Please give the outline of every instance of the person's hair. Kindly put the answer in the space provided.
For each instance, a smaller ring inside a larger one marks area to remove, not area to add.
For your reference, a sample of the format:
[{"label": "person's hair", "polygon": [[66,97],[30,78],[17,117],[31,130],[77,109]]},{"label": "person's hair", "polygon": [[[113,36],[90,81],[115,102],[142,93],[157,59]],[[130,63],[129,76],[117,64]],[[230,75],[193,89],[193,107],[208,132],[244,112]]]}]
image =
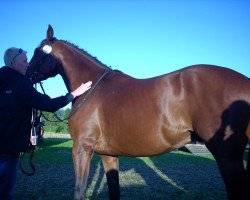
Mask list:
[{"label": "person's hair", "polygon": [[4,62],[6,66],[11,66],[12,61],[21,53],[23,52],[23,50],[19,48],[11,47],[12,48],[8,48],[5,52],[4,57]]}]

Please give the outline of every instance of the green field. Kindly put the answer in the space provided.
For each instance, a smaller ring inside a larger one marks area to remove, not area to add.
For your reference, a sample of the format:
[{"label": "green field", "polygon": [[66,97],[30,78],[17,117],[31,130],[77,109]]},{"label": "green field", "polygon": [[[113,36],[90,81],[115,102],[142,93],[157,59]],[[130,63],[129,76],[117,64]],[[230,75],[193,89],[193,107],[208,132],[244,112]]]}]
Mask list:
[{"label": "green field", "polygon": [[[122,157],[119,159],[120,163],[120,172],[121,200],[140,200],[144,199],[165,200],[187,200],[191,199],[204,200],[211,200],[216,199],[221,200],[226,199],[226,194],[224,186],[215,161],[212,156],[197,156],[181,151],[174,151],[174,152],[155,157],[135,158],[130,158]],[[25,175],[19,170],[17,183],[15,190],[15,200],[68,200],[73,199],[74,187],[74,174],[71,151],[72,141],[69,139],[46,139],[41,147],[35,151],[34,162],[36,169],[36,175],[29,177]],[[92,161],[90,174],[88,183],[87,198],[91,200],[98,199],[108,199],[108,193],[105,174],[98,155],[95,155]],[[30,169],[26,159],[23,163],[25,169]]]}]

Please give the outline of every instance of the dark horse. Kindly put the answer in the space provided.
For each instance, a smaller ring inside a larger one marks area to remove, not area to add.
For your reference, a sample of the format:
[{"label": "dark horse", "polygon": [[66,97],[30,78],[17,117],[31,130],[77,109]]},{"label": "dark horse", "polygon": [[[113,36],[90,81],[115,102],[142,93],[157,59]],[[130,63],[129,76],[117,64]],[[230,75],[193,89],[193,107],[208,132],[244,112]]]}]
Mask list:
[{"label": "dark horse", "polygon": [[119,71],[112,70],[90,55],[69,42],[54,38],[53,28],[49,26],[46,39],[36,49],[30,63],[29,75],[36,82],[60,74],[63,78],[69,91],[73,90],[83,82],[92,81],[97,84],[85,102],[81,96],[73,103],[71,115],[69,119],[69,125],[71,136],[73,140],[73,159],[76,178],[75,189],[75,199],[85,199],[85,193],[91,160],[94,152],[100,155],[106,174],[110,199],[120,199],[120,193],[118,171],[118,156],[151,156],[169,152],[191,142],[192,134],[203,140],[205,144],[215,158],[224,181],[229,199],[245,200],[250,199],[249,193],[250,189],[250,158],[248,153],[247,167],[244,167],[243,156],[250,134],[250,80],[245,76],[227,68],[209,65],[200,65],[190,66],[168,74],[148,79],[139,79],[133,78]]}]

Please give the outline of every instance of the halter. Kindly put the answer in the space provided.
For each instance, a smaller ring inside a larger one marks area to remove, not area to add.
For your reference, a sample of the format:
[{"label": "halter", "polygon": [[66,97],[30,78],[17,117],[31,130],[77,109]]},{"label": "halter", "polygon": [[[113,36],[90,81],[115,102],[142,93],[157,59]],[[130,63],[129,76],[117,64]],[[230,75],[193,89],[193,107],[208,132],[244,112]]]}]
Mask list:
[{"label": "halter", "polygon": [[[33,83],[33,78],[34,80],[36,79],[36,75],[39,73],[37,72],[40,66],[44,61],[47,56],[49,55],[52,50],[51,46],[47,45],[46,44],[43,48],[44,55],[40,58],[39,62],[35,65],[35,69],[33,73],[32,73],[29,78]],[[49,61],[50,62],[51,62],[50,58]]]}]

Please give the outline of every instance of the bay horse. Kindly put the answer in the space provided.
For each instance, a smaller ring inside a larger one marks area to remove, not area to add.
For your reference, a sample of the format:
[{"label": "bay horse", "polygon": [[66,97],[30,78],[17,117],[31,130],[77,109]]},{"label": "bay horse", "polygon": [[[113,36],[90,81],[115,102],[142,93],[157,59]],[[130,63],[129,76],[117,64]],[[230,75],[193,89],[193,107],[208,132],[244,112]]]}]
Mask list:
[{"label": "bay horse", "polygon": [[162,154],[176,149],[190,142],[193,135],[201,139],[214,157],[217,163],[226,188],[228,200],[250,200],[250,157],[248,153],[247,166],[244,166],[243,157],[247,143],[250,137],[250,81],[247,77],[228,68],[210,65],[194,65],[161,76],[145,79],[137,79],[116,70],[112,70],[85,51],[66,41],[55,39],[53,28],[49,25],[47,36],[35,50],[31,60],[28,74],[33,81],[37,82],[59,74],[63,77],[67,89],[71,91],[78,87],[82,82],[93,81],[94,85],[87,98],[80,97],[73,102],[72,113],[69,118],[69,127],[71,136],[73,140],[73,147],[72,152],[76,179],[75,186],[75,199],[85,199],[85,193],[91,160],[94,152],[100,155],[106,175],[110,199],[120,199],[120,193],[118,169],[118,156],[124,156],[134,157],[141,156],[150,156]]}]

